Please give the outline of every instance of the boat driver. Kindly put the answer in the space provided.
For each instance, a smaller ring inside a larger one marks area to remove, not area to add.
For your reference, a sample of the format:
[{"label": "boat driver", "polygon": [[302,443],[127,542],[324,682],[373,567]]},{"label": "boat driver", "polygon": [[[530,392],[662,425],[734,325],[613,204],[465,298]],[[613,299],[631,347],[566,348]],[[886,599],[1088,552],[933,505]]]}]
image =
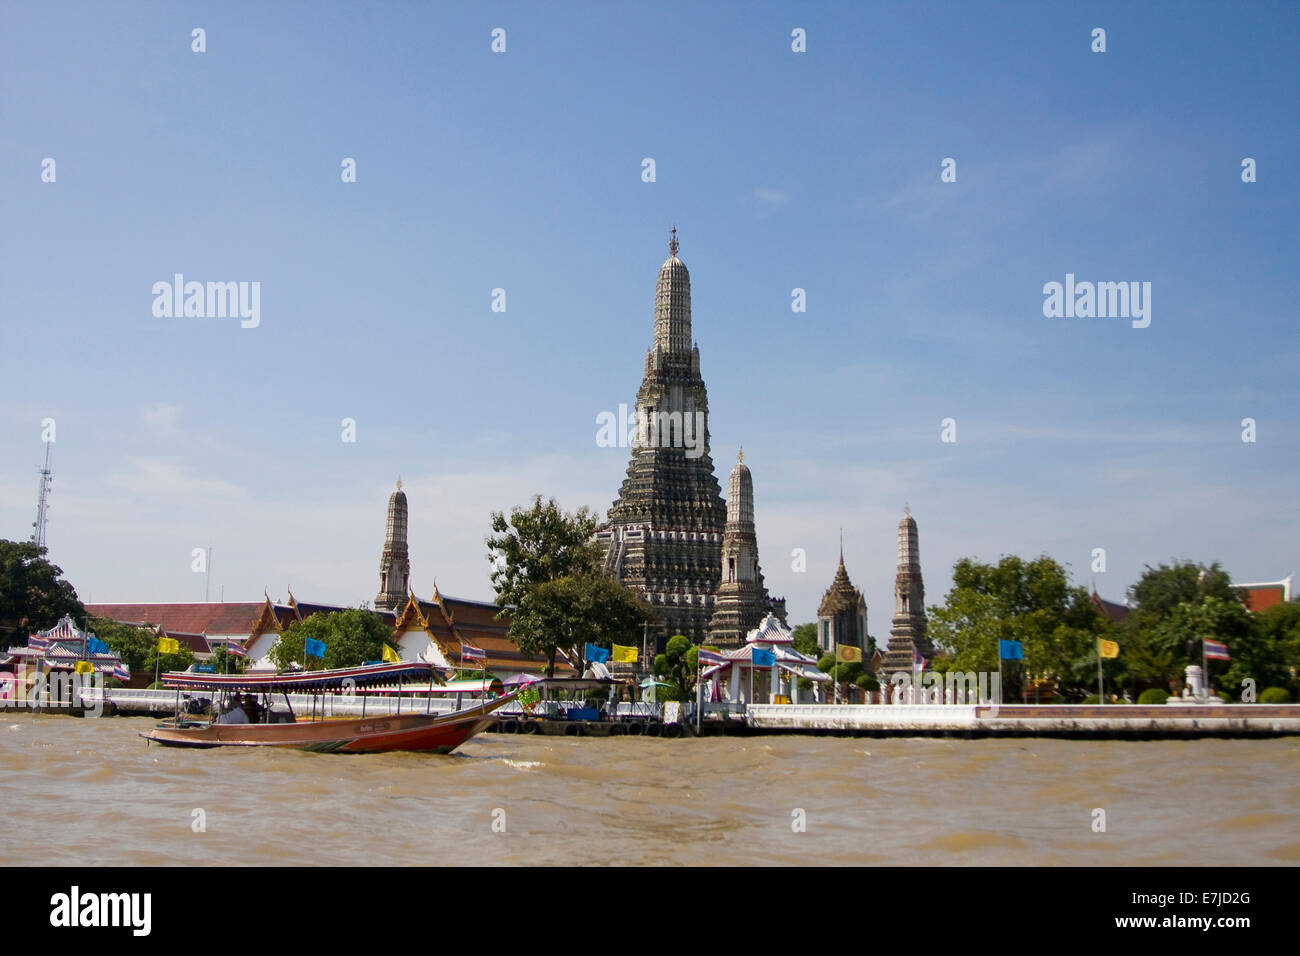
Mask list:
[{"label": "boat driver", "polygon": [[231,698],[229,709],[219,717],[218,723],[223,724],[245,724],[250,722],[249,718],[243,706],[239,694]]},{"label": "boat driver", "polygon": [[248,723],[259,723],[261,722],[264,709],[253,694],[244,694],[242,698],[242,706],[243,710],[246,715]]}]

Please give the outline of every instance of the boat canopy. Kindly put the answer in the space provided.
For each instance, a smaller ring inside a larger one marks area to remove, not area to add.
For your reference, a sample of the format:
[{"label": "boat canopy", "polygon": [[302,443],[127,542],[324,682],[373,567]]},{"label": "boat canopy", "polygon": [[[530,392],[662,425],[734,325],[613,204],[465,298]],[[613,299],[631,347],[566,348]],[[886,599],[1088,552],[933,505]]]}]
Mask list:
[{"label": "boat canopy", "polygon": [[[504,686],[501,680],[495,678],[491,678],[486,681],[480,679],[474,680],[462,680],[450,681],[441,685],[434,684],[431,693],[444,695],[465,694],[481,694],[485,691],[498,694],[504,693]],[[375,687],[358,688],[359,692],[369,694],[397,693],[398,688],[394,686],[377,686]],[[422,694],[429,692],[427,688],[416,688],[417,693]],[[402,694],[410,693],[410,689],[402,689]]]},{"label": "boat canopy", "polygon": [[286,691],[294,689],[310,690],[333,689],[338,690],[378,683],[390,683],[416,677],[426,682],[437,678],[433,665],[422,662],[400,662],[375,664],[329,670],[283,672],[248,672],[241,674],[206,674],[183,672],[170,672],[162,675],[161,681],[167,688],[212,690],[223,689],[242,691]]}]

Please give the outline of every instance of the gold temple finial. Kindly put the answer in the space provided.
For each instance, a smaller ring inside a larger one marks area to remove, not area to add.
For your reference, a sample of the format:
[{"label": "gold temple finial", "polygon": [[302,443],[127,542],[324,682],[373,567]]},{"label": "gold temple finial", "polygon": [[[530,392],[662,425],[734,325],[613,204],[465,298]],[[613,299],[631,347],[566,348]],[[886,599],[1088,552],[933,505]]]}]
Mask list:
[{"label": "gold temple finial", "polygon": [[396,482],[396,486],[397,490],[401,490],[402,486],[402,482],[399,474]]},{"label": "gold temple finial", "polygon": [[744,459],[743,450],[743,446],[740,446],[738,453],[738,461],[742,463]]},{"label": "gold temple finial", "polygon": [[676,233],[677,231],[674,223],[672,230],[669,246],[670,252],[670,256],[676,257],[679,246]]}]

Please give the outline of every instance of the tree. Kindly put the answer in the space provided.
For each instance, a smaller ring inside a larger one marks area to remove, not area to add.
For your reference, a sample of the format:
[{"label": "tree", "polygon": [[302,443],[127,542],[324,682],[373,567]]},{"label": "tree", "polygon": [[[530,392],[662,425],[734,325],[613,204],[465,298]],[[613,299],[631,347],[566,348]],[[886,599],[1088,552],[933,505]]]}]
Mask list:
[{"label": "tree", "polygon": [[[824,673],[832,675],[833,682],[841,684],[841,698],[847,695],[847,687],[851,685],[869,689],[859,682],[863,677],[871,677],[864,662],[841,662],[837,664],[835,653],[827,653],[819,658],[817,667]],[[877,683],[874,689],[880,689]]]},{"label": "tree", "polygon": [[[1295,676],[1300,667],[1300,602],[1278,603],[1252,616],[1258,640],[1271,656],[1280,661],[1283,675],[1273,683],[1290,688],[1293,700],[1300,695],[1300,685]],[[1263,679],[1256,677],[1259,686],[1265,686]],[[1240,690],[1239,682],[1235,689]]]},{"label": "tree", "polygon": [[1245,654],[1253,666],[1255,655],[1247,634],[1251,628],[1248,617],[1227,573],[1216,563],[1207,566],[1187,561],[1174,561],[1171,565],[1147,566],[1140,580],[1128,589],[1129,601],[1136,605],[1119,627],[1117,637],[1122,647],[1118,672],[1169,690],[1181,681],[1187,663],[1200,663],[1200,641],[1206,635],[1228,642],[1236,665],[1238,654]]},{"label": "tree", "polygon": [[587,643],[608,647],[613,643],[634,644],[643,624],[653,620],[653,609],[637,594],[618,581],[599,572],[588,571],[530,585],[524,590],[512,615],[508,635],[523,653],[543,656],[547,659],[546,676],[553,676],[556,655],[560,650],[581,651]]},{"label": "tree", "polygon": [[[357,608],[350,608],[342,611],[312,614],[301,621],[293,621],[282,633],[269,656],[279,670],[287,669],[293,661],[304,665],[307,670],[331,669],[356,666],[368,660],[381,660],[383,644],[392,638],[392,629],[378,613]],[[304,652],[306,639],[321,641],[327,646],[324,659],[313,657],[307,659]]]},{"label": "tree", "polygon": [[805,623],[795,627],[792,633],[793,639],[792,647],[795,651],[810,657],[818,657],[821,653],[821,648],[817,636],[817,623]]},{"label": "tree", "polygon": [[698,649],[686,636],[678,634],[668,640],[664,652],[656,656],[653,663],[653,676],[672,682],[677,692],[677,700],[691,700],[698,663]]},{"label": "tree", "polygon": [[[154,655],[158,640],[156,630],[150,625],[135,626],[121,623],[105,618],[89,618],[87,627],[114,652],[121,658],[124,664],[134,675],[147,673],[152,675],[154,668]],[[164,662],[169,659],[170,655],[164,655]]]},{"label": "tree", "polygon": [[71,584],[64,579],[62,570],[46,559],[46,549],[31,542],[17,542],[0,539],[0,648],[24,644],[30,634],[52,627],[66,614],[79,623],[85,621],[85,611]]},{"label": "tree", "polygon": [[963,557],[954,566],[953,585],[942,606],[930,608],[929,635],[936,644],[950,651],[946,669],[976,672],[998,670],[1000,640],[1020,641],[1023,653],[1023,667],[1004,669],[1004,697],[1016,698],[1023,681],[1022,671],[1068,684],[1085,684],[1089,665],[1094,676],[1096,672],[1096,637],[1108,630],[1108,623],[1084,588],[1071,586],[1067,570],[1047,555],[1028,561],[1016,556],[1003,556],[995,566]]},{"label": "tree", "polygon": [[530,588],[567,576],[578,575],[597,569],[597,551],[592,539],[597,523],[597,516],[584,506],[573,514],[563,513],[554,497],[543,503],[541,495],[536,495],[530,508],[515,507],[508,520],[502,512],[491,512],[491,527],[494,534],[487,537],[488,558],[493,564],[491,579],[497,594],[496,603],[502,609],[521,605]]}]

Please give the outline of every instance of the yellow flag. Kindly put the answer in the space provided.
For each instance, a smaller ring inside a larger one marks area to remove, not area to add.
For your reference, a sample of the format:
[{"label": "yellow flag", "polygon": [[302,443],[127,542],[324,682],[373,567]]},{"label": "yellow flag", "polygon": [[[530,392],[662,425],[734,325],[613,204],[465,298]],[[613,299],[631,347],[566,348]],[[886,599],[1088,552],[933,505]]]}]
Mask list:
[{"label": "yellow flag", "polygon": [[173,639],[164,637],[159,639],[158,652],[168,654],[175,653],[179,653],[180,649],[179,641]]},{"label": "yellow flag", "polygon": [[94,667],[90,662],[84,661],[78,661],[75,665],[75,671],[79,674],[89,674],[94,672]]},{"label": "yellow flag", "polygon": [[1120,650],[1118,643],[1098,638],[1098,650],[1100,657],[1107,659],[1113,659],[1118,657]]},{"label": "yellow flag", "polygon": [[401,659],[398,653],[385,642],[382,652],[382,661],[390,663],[400,663]]},{"label": "yellow flag", "polygon": [[638,661],[638,651],[636,647],[629,647],[612,644],[612,659],[614,662],[629,663],[634,663]]},{"label": "yellow flag", "polygon": [[862,652],[860,648],[850,645],[837,644],[836,649],[836,661],[842,663],[862,662]]}]

